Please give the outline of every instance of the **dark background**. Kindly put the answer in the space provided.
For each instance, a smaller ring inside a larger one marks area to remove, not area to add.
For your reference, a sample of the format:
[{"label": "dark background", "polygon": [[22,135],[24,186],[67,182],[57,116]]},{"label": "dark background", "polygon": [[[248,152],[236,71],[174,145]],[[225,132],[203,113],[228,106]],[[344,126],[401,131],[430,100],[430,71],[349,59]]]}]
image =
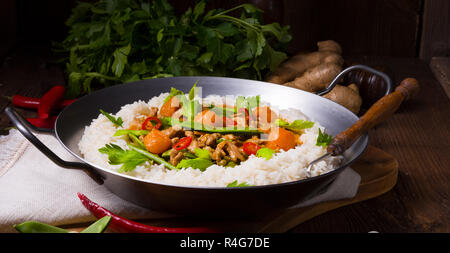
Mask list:
[{"label": "dark background", "polygon": [[[429,61],[432,56],[450,56],[450,1],[446,0],[338,0],[253,0],[249,1],[235,0],[209,0],[208,8],[229,8],[244,2],[250,2],[265,10],[264,18],[266,23],[275,21],[285,25],[290,25],[293,38],[290,48],[290,52],[316,50],[316,41],[331,39],[338,41],[343,47],[344,55],[353,56],[363,55],[368,56],[417,57]],[[46,43],[63,39],[68,32],[63,22],[69,17],[71,10],[76,4],[76,0],[1,0],[0,5],[0,59],[16,45],[22,43]],[[194,4],[196,0],[169,0],[177,12],[181,12]]]}]

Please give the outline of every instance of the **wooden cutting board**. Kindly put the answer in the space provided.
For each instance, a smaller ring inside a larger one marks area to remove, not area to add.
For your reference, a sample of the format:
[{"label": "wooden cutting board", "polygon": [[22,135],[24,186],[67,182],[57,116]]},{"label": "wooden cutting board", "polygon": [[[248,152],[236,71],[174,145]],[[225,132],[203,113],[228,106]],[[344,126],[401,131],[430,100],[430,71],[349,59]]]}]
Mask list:
[{"label": "wooden cutting board", "polygon": [[[361,180],[357,195],[351,199],[332,201],[301,208],[283,211],[266,217],[260,220],[203,220],[184,218],[178,218],[145,220],[141,220],[140,222],[156,226],[168,226],[172,227],[193,226],[207,226],[216,228],[222,231],[229,232],[281,233],[286,232],[304,222],[319,215],[337,208],[376,197],[385,193],[393,188],[397,182],[398,168],[398,163],[396,159],[387,153],[379,149],[369,145],[364,154],[350,167],[361,175]],[[72,231],[80,231],[88,225],[75,225],[67,228]]]}]

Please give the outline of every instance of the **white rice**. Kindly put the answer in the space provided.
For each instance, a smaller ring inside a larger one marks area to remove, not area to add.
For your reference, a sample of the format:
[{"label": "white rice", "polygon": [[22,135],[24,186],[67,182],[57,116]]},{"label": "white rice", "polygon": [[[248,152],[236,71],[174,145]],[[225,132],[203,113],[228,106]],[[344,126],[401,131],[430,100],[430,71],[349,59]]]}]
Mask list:
[{"label": "white rice", "polygon": [[[246,161],[234,167],[225,167],[217,165],[212,165],[203,172],[197,169],[187,168],[179,170],[170,170],[161,165],[145,163],[137,167],[132,171],[123,173],[152,182],[174,185],[197,186],[210,186],[221,187],[237,180],[238,184],[244,182],[251,185],[261,185],[274,184],[294,181],[306,178],[306,167],[308,163],[326,153],[326,148],[315,145],[319,129],[324,130],[316,121],[313,127],[305,130],[300,137],[303,144],[287,151],[281,151],[268,160],[251,155]],[[101,167],[117,171],[122,165],[109,165],[108,156],[99,152],[98,149],[109,143],[113,143],[127,149],[126,136],[112,137],[118,129],[101,113],[98,118],[94,119],[90,125],[86,127],[78,146],[85,159]],[[161,107],[165,98],[170,94],[163,92],[160,96],[152,98],[148,102],[138,101],[132,104],[124,105],[118,113],[114,115],[123,119],[123,128],[127,129],[134,118],[145,117],[145,112],[151,107]],[[311,172],[311,176],[316,176],[334,169],[341,161],[341,157],[333,157],[316,164]],[[283,118],[289,121],[298,119],[309,120],[299,109],[281,109],[271,106],[274,111]],[[226,101],[227,105],[234,104],[235,96],[208,96],[201,102],[221,105]]]}]

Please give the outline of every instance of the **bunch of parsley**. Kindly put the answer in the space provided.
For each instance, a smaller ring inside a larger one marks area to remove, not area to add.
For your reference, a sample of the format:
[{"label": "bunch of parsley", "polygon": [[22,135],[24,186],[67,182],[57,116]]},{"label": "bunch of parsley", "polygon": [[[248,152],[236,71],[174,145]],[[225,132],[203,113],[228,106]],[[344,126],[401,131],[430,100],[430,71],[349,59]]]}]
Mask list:
[{"label": "bunch of parsley", "polygon": [[93,87],[99,87],[151,78],[186,75],[226,76],[260,80],[268,71],[273,70],[286,58],[285,49],[292,36],[288,32],[289,27],[281,27],[279,23],[263,24],[261,16],[262,11],[251,4],[243,4],[227,10],[215,9],[205,12],[206,1],[200,1],[179,16],[175,15],[172,6],[165,0],[154,0],[150,2],[143,0],[100,0],[94,3],[81,2],[73,9],[72,14],[66,23],[70,30],[64,41],[56,44],[55,50],[63,52],[68,56],[64,59],[68,76],[68,92],[71,97],[90,92]]}]

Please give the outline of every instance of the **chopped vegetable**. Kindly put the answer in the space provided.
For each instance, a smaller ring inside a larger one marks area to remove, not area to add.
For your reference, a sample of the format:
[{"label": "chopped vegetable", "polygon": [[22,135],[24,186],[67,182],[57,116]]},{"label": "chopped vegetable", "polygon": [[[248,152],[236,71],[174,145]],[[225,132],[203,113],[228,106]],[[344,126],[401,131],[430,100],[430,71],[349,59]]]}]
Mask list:
[{"label": "chopped vegetable", "polygon": [[314,122],[303,120],[296,120],[291,123],[289,123],[281,119],[276,119],[275,121],[275,125],[281,127],[285,128],[289,130],[296,131],[296,132],[299,131],[313,127],[314,123]]},{"label": "chopped vegetable", "polygon": [[[156,117],[147,117],[144,121],[142,125],[142,129],[145,130],[158,129],[160,128],[162,124],[161,120]],[[152,121],[156,122],[156,125],[154,125],[153,126]],[[152,126],[150,128],[149,126],[149,122]]]},{"label": "chopped vegetable", "polygon": [[245,142],[243,145],[243,151],[248,155],[256,155],[258,150],[262,148],[261,147],[255,143],[251,142]]},{"label": "chopped vegetable", "polygon": [[145,135],[149,133],[151,131],[145,130],[131,130],[119,129],[121,130],[117,130],[113,136],[118,136],[131,134],[137,136]]},{"label": "chopped vegetable", "polygon": [[188,137],[184,137],[179,140],[174,146],[173,144],[173,148],[176,150],[181,150],[187,148],[190,144],[191,143],[193,138],[190,136],[186,136]]},{"label": "chopped vegetable", "polygon": [[109,163],[112,165],[118,165],[122,164],[118,171],[119,172],[125,172],[133,170],[137,166],[142,164],[149,159],[148,157],[139,152],[132,150],[124,150],[119,146],[115,144],[110,143],[99,149],[99,152],[103,153],[108,155]]},{"label": "chopped vegetable", "polygon": [[[160,112],[160,116],[165,117],[170,117],[181,107],[179,99],[177,97],[173,96],[166,102],[161,106]],[[183,94],[182,96],[184,96]]]},{"label": "chopped vegetable", "polygon": [[104,111],[101,109],[100,108],[100,112],[106,117],[115,125],[119,127],[122,127],[123,121],[121,117],[118,117],[117,119],[108,113]]},{"label": "chopped vegetable", "polygon": [[281,127],[277,127],[279,128],[272,128],[268,136],[267,147],[277,151],[281,150],[287,151],[292,148],[296,147],[296,135],[290,131],[287,130]]},{"label": "chopped vegetable", "polygon": [[166,159],[170,158],[170,155],[171,149],[168,150],[161,154],[162,159],[163,158],[167,158]]},{"label": "chopped vegetable", "polygon": [[239,184],[238,185],[238,181],[236,180],[232,182],[227,185],[226,187],[246,187],[253,186],[245,182],[243,182]]},{"label": "chopped vegetable", "polygon": [[60,85],[57,85],[53,87],[47,92],[44,95],[41,99],[38,108],[38,113],[39,117],[45,119],[50,117],[51,112],[58,108],[64,97],[65,93],[65,87]]},{"label": "chopped vegetable", "polygon": [[99,219],[106,216],[111,216],[111,219],[109,223],[109,228],[115,232],[124,233],[207,233],[218,232],[212,229],[201,227],[171,228],[150,226],[132,221],[117,215],[113,213],[101,206],[87,198],[84,194],[78,193],[77,194],[83,205],[96,217]]},{"label": "chopped vegetable", "polygon": [[235,163],[236,162],[230,161],[224,166],[227,167],[234,167],[238,165]]},{"label": "chopped vegetable", "polygon": [[194,151],[196,156],[199,158],[204,159],[211,160],[211,157],[209,151],[204,149],[198,148],[197,147]]},{"label": "chopped vegetable", "polygon": [[265,147],[260,149],[259,149],[256,154],[257,157],[261,157],[266,159],[267,160],[271,159],[273,155],[275,152],[275,151],[269,148]]},{"label": "chopped vegetable", "polygon": [[147,150],[151,153],[157,154],[161,154],[165,151],[171,147],[172,143],[169,137],[164,133],[163,132],[156,129],[152,129],[149,134],[147,134],[144,138],[144,142],[143,142]]},{"label": "chopped vegetable", "polygon": [[194,169],[198,169],[202,171],[207,170],[205,169],[209,167],[214,164],[213,163],[211,160],[199,158],[194,158],[196,159],[184,159],[179,162],[176,167],[179,169],[184,168],[188,168],[190,167]]},{"label": "chopped vegetable", "polygon": [[316,146],[328,146],[331,141],[332,141],[333,137],[325,133],[322,133],[321,129],[319,127],[319,132],[316,143]]},{"label": "chopped vegetable", "polygon": [[128,133],[128,136],[132,142],[133,144],[142,149],[146,149],[146,148],[143,142],[135,135],[130,133],[129,135]]},{"label": "chopped vegetable", "polygon": [[158,155],[147,152],[146,150],[140,149],[131,145],[128,145],[131,149],[132,150],[137,152],[143,155],[157,163],[160,164],[164,165],[166,168],[171,169],[178,170],[177,168],[160,157]]},{"label": "chopped vegetable", "polygon": [[170,126],[180,126],[186,129],[198,130],[199,131],[218,133],[233,133],[240,134],[238,133],[247,134],[257,134],[262,132],[256,128],[244,127],[206,127],[202,124],[197,122],[189,121],[181,121],[177,119],[171,118],[167,118],[163,119],[163,121],[165,125],[166,124]]}]

